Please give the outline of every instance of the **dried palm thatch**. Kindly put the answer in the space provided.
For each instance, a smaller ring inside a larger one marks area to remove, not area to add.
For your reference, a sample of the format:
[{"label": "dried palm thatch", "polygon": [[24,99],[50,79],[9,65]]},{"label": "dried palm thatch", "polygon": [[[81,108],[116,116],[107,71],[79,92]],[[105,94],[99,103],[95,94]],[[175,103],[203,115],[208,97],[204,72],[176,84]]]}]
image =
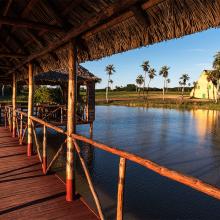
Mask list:
[{"label": "dried palm thatch", "polygon": [[[50,72],[41,73],[37,75],[35,75],[34,80],[35,84],[38,85],[56,85],[58,84],[63,85],[67,85],[68,81],[68,74],[67,72],[63,72],[49,71]],[[77,82],[81,84],[82,85],[88,82],[100,82],[101,79],[97,77],[82,66],[79,66],[78,69]]]},{"label": "dried palm thatch", "polygon": [[41,0],[14,0],[10,1],[2,0],[0,3],[0,13],[6,17],[0,19],[0,65],[8,65],[12,67],[13,71],[4,70],[0,69],[0,75],[6,75],[16,70],[20,76],[27,72],[26,67],[27,62],[34,60],[36,66],[35,71],[40,72],[55,71],[66,72],[67,62],[67,48],[66,43],[72,38],[77,38],[78,56],[78,61],[83,62],[97,59],[117,53],[175,38],[177,38],[213,27],[218,27],[220,23],[220,0],[147,0],[96,0],[92,1],[70,0],[45,1]]}]

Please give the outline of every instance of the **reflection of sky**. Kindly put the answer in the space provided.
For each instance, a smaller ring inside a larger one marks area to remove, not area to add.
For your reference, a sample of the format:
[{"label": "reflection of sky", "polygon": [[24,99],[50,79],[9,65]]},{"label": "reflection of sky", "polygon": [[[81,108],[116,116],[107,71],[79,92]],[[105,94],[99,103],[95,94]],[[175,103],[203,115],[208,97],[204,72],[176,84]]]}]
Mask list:
[{"label": "reflection of sky", "polygon": [[[102,107],[97,107],[96,120],[94,126],[94,139],[98,140],[111,146],[120,148],[152,160],[158,163],[191,175],[197,176],[209,182],[220,185],[219,179],[220,175],[218,167],[220,168],[220,149],[218,149],[220,141],[217,135],[217,119],[219,113],[215,111],[205,110],[182,111],[163,109],[149,109],[139,108],[117,107]],[[81,126],[77,129],[83,130]]]}]

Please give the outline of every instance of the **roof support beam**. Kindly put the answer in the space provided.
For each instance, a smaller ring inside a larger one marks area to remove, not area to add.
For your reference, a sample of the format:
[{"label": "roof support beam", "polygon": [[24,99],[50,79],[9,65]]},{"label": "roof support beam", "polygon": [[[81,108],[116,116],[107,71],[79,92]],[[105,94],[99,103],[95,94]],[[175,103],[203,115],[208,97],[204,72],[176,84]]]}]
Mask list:
[{"label": "roof support beam", "polygon": [[39,30],[43,30],[51,32],[65,32],[62,28],[55,26],[45,24],[36,22],[29,21],[22,19],[17,19],[6,17],[0,17],[0,24],[3,24],[13,26],[16,28],[25,28]]},{"label": "roof support beam", "polygon": [[6,70],[14,68],[12,66],[0,65],[0,69],[6,69]]},{"label": "roof support beam", "polygon": [[0,53],[0,57],[4,57],[17,58],[24,58],[28,56],[23,54],[9,53]]},{"label": "roof support beam", "polygon": [[[132,6],[140,2],[141,1],[135,0],[125,0],[121,1],[119,0],[110,6],[105,10],[100,12],[100,13],[86,21],[78,27],[77,28],[73,28],[61,39],[55,42],[50,44],[45,48],[39,52],[35,53],[31,55],[23,62],[19,65],[14,68],[10,73],[12,73],[13,72],[27,63],[33,60],[43,56],[47,54],[65,44],[71,40],[73,38],[77,37],[86,33],[87,32],[88,33],[95,28],[102,26],[103,29],[108,27],[107,23],[106,25],[106,21],[107,19],[110,23],[112,20],[119,19],[124,19],[125,14],[128,18],[135,15],[133,13],[130,9]],[[142,4],[141,7],[144,11],[145,10],[154,6],[166,0],[148,0],[148,1]],[[101,23],[104,23],[104,28],[103,26]]]}]

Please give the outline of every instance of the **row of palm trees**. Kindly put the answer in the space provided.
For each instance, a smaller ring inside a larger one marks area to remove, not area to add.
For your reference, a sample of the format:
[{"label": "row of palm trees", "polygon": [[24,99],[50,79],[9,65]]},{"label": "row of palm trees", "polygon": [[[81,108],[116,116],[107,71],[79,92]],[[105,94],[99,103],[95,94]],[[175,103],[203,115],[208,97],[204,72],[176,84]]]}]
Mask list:
[{"label": "row of palm trees", "polygon": [[[156,71],[155,69],[150,67],[149,61],[144,61],[142,65],[141,66],[144,72],[144,76],[141,74],[138,75],[136,79],[136,84],[138,85],[139,95],[140,93],[140,89],[143,85],[143,93],[145,97],[146,80],[147,74],[149,79],[148,82],[147,88],[147,92],[148,94],[150,84],[152,80],[153,80],[156,75]],[[160,74],[164,79],[163,93],[163,97],[164,97],[165,91],[168,87],[168,85],[171,81],[172,80],[168,79],[169,71],[170,68],[166,66],[163,66],[159,72],[159,76]]]}]

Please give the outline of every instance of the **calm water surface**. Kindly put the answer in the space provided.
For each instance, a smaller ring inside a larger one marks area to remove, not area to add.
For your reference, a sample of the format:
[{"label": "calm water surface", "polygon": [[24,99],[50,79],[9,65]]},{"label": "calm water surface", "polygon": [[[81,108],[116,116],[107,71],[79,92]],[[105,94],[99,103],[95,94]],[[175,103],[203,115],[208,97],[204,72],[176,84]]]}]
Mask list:
[{"label": "calm water surface", "polygon": [[[170,168],[199,178],[209,183],[220,187],[220,112],[211,110],[202,110],[182,111],[162,109],[131,108],[127,107],[105,106],[98,106],[96,109],[96,120],[94,124],[94,139],[107,144],[133,153],[145,158],[150,159],[160,164]],[[216,200],[187,187],[160,176],[132,162],[127,162],[125,196],[125,219],[131,220],[136,219],[220,219],[220,201]],[[95,186],[99,196],[107,219],[115,219],[118,167],[119,158],[96,148],[93,152],[89,146],[82,146]],[[77,189],[93,207],[94,204],[81,169],[79,163],[77,163]],[[57,145],[64,138],[56,136],[50,130],[49,141],[52,156],[56,151]],[[77,126],[77,132],[88,136],[89,126]],[[65,155],[64,151],[63,156],[57,162],[57,170],[63,170],[65,163],[63,159]]]}]

